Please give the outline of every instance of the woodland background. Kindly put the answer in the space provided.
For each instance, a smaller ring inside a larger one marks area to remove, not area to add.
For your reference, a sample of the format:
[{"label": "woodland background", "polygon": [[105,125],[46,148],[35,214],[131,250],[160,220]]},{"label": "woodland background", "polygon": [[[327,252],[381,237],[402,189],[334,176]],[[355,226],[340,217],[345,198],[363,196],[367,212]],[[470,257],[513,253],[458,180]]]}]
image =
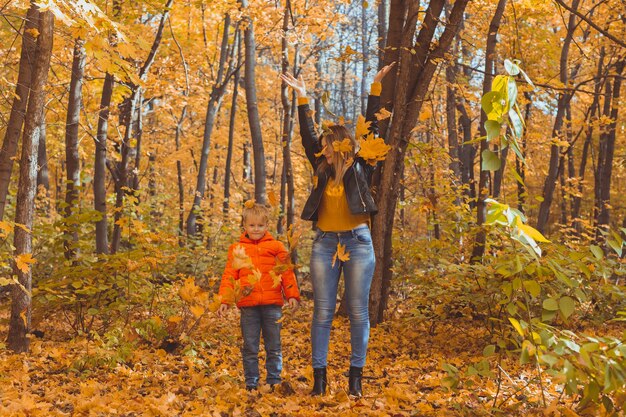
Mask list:
[{"label": "woodland background", "polygon": [[[0,160],[0,328],[7,341],[0,344],[1,415],[441,415],[622,415],[626,398],[625,328],[626,153],[623,80],[626,55],[626,6],[622,0],[381,0],[374,2],[287,0],[111,0],[0,0],[0,132],[3,139]],[[331,393],[320,400],[307,397],[311,377],[308,325],[312,308],[307,266],[312,233],[297,217],[315,179],[299,142],[295,97],[278,78],[281,71],[304,75],[318,122],[341,122],[362,131],[357,121],[364,108],[371,78],[383,64],[398,63],[383,84],[380,132],[392,149],[378,164],[374,186],[380,211],[371,222],[378,263],[369,304],[373,330],[363,400],[349,399],[345,392],[349,326],[339,310],[331,347]],[[304,296],[303,308],[284,319],[285,383],[273,393],[265,386],[256,395],[243,392],[236,311],[222,322],[212,314],[221,301],[214,296],[230,242],[239,234],[241,205],[251,197],[274,208],[272,232],[289,246]]]}]

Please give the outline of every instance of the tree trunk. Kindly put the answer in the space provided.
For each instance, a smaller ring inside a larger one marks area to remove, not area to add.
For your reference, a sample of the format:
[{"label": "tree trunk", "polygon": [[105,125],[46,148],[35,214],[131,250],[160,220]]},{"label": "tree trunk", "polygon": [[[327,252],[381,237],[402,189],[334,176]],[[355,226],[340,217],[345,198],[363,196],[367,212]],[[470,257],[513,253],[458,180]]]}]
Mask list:
[{"label": "tree trunk", "polygon": [[101,218],[96,224],[96,254],[109,254],[108,239],[108,234],[106,200],[106,171],[107,149],[108,123],[112,94],[114,83],[114,78],[112,74],[106,73],[102,93],[99,114],[96,141],[95,146],[94,179],[93,185],[94,191],[94,209],[101,214]]},{"label": "tree trunk", "polygon": [[605,114],[611,121],[600,139],[602,144],[599,151],[598,156],[597,170],[600,183],[599,198],[596,202],[597,223],[596,240],[599,242],[601,238],[601,233],[604,229],[608,229],[610,214],[610,192],[613,163],[615,148],[617,121],[618,115],[622,76],[626,60],[623,58],[616,63],[613,86],[612,96],[605,97],[605,100],[610,101],[610,106],[605,106],[605,110],[607,107],[611,110]]},{"label": "tree trunk", "polygon": [[450,62],[446,68],[446,116],[448,139],[448,151],[450,158],[450,163],[449,167],[458,182],[462,183],[459,155],[458,132],[456,114],[456,104],[457,100],[456,95],[456,74],[455,65]]},{"label": "tree trunk", "polygon": [[389,22],[388,15],[388,4],[389,0],[378,0],[378,21],[377,25],[378,41],[377,43],[378,47],[377,55],[378,59],[378,65],[379,69],[382,68],[382,64],[384,59],[384,55],[385,47],[387,40],[387,34]]},{"label": "tree trunk", "polygon": [[27,14],[24,29],[22,32],[22,46],[19,65],[19,69],[14,98],[0,154],[0,221],[2,221],[4,214],[10,181],[14,158],[16,154],[18,144],[24,120],[24,116],[27,106],[29,95],[32,74],[35,62],[36,41],[31,30],[37,28],[39,21],[39,8],[32,2]]},{"label": "tree trunk", "polygon": [[[123,199],[125,192],[125,188],[132,184],[129,181],[129,164],[132,146],[130,140],[134,135],[137,139],[140,133],[139,129],[133,129],[133,122],[135,111],[142,111],[142,86],[131,86],[132,92],[126,108],[125,107],[126,115],[125,120],[126,124],[124,137],[120,145],[121,161],[116,165],[114,178],[116,195],[116,210],[114,216],[114,226],[111,244],[111,252],[116,253],[119,249],[121,237],[121,227],[118,221],[121,218],[123,205]],[[173,0],[167,0],[162,13],[160,22],[149,54],[139,71],[139,79],[145,81],[155,58],[162,39],[165,22],[167,21]],[[137,118],[140,120],[141,116]]]},{"label": "tree trunk", "polygon": [[601,47],[600,53],[594,86],[594,94],[592,103],[589,110],[589,114],[586,123],[585,141],[584,141],[580,164],[578,172],[578,186],[577,184],[578,194],[573,199],[572,218],[573,226],[578,233],[582,232],[582,225],[580,221],[580,214],[583,191],[583,185],[587,161],[593,136],[593,121],[599,117],[598,113],[600,93],[602,86],[602,76],[604,69],[605,48]]},{"label": "tree trunk", "polygon": [[[543,200],[540,204],[537,222],[537,230],[542,233],[546,233],[546,227],[549,219],[551,203],[552,203],[560,166],[560,147],[556,144],[552,144],[550,150],[550,159],[548,171],[544,184],[542,194]],[[574,13],[577,9],[579,4],[579,0],[573,0],[572,5],[573,12],[570,14],[567,29],[567,33],[563,42],[560,59],[560,82],[567,88],[569,83],[568,74],[568,58],[569,50],[577,24],[576,17]],[[552,135],[553,140],[559,138],[563,125],[566,104],[570,101],[572,93],[567,89],[559,94],[557,112],[553,128]]]},{"label": "tree trunk", "polygon": [[363,1],[361,4],[361,45],[362,53],[361,70],[360,95],[361,114],[365,115],[368,95],[368,85],[366,75],[368,68],[371,64],[369,55],[368,28],[367,10],[369,6],[368,1]]},{"label": "tree trunk", "polygon": [[[39,134],[39,129],[43,120],[43,111],[45,103],[45,89],[47,82],[52,49],[54,20],[52,12],[48,11],[40,13],[35,65],[32,75],[31,92],[25,117],[16,210],[15,222],[25,226],[15,228],[14,236],[15,256],[19,257],[32,255],[32,233],[36,184],[37,157]],[[8,348],[16,352],[27,352],[29,345],[27,334],[30,329],[31,309],[32,271],[29,264],[26,272],[16,266],[14,270],[20,285],[13,285],[11,289],[12,298],[11,311],[7,344]]]},{"label": "tree trunk", "polygon": [[[234,75],[234,84],[232,96],[229,125],[229,131],[227,152],[224,175],[224,189],[223,212],[224,218],[228,217],[230,205],[230,192],[231,172],[234,143],[234,139],[236,116],[236,112],[240,79],[240,70],[238,65]],[[238,62],[241,62],[241,47],[239,37],[239,33],[238,31],[235,37],[238,45]]]},{"label": "tree trunk", "polygon": [[[198,231],[197,220],[201,210],[201,205],[207,185],[208,171],[208,161],[211,144],[211,137],[215,122],[216,117],[221,105],[222,100],[225,94],[229,76],[224,76],[227,61],[229,44],[229,33],[231,20],[230,15],[226,14],[224,19],[222,40],[220,50],[220,58],[217,76],[212,88],[209,98],[204,127],[204,131],[200,162],[198,170],[194,200],[187,219],[186,229],[189,237],[194,237]],[[229,70],[232,66],[232,60],[229,66]]]},{"label": "tree trunk", "polygon": [[[472,264],[481,262],[485,250],[486,232],[482,225],[484,224],[487,214],[487,207],[485,201],[490,196],[490,189],[491,173],[487,170],[483,170],[482,166],[483,162],[483,152],[489,150],[489,144],[486,139],[480,141],[479,168],[479,179],[477,201],[477,221],[478,231],[476,235],[472,252],[471,259]],[[491,90],[491,86],[495,70],[495,52],[497,44],[497,35],[502,17],[504,12],[507,0],[499,0],[496,9],[489,26],[485,54],[485,72],[483,84],[483,95]],[[482,137],[486,136],[485,123],[487,119],[486,113],[481,108],[481,113],[479,125],[479,135]]]},{"label": "tree trunk", "polygon": [[432,0],[429,4],[415,44],[413,41],[420,2],[404,2],[400,0],[393,0],[390,18],[390,31],[385,56],[385,65],[395,61],[399,62],[396,74],[390,74],[384,79],[381,101],[383,105],[393,100],[394,117],[386,133],[382,129],[381,134],[392,147],[384,162],[375,198],[380,212],[373,217],[372,234],[377,262],[371,289],[369,310],[371,323],[375,325],[383,320],[389,294],[392,274],[392,235],[395,210],[400,187],[398,179],[401,171],[408,143],[437,66],[450,46],[459,28],[463,13],[469,0],[456,0],[445,28],[438,40],[434,38],[445,0]]},{"label": "tree trunk", "polygon": [[65,239],[64,243],[66,260],[74,257],[76,244],[78,240],[77,222],[66,220],[77,212],[79,195],[78,188],[80,185],[80,167],[78,143],[79,139],[78,134],[82,96],[82,87],[86,55],[84,48],[84,40],[77,38],[75,42],[73,56],[72,71],[69,94],[65,137],[66,157],[67,175],[65,201],[66,202],[64,217],[66,218],[65,231]]},{"label": "tree trunk", "polygon": [[49,197],[50,184],[49,181],[49,170],[47,149],[46,142],[47,137],[46,134],[45,111],[42,119],[42,123],[39,129],[39,141],[38,148],[37,167],[38,165],[36,182],[38,191],[41,185],[45,190],[46,197]]},{"label": "tree trunk", "polygon": [[[244,80],[246,99],[246,104],[252,144],[253,148],[255,199],[257,203],[265,204],[266,200],[266,174],[264,150],[256,90],[255,70],[256,64],[256,47],[253,20],[248,16],[243,18],[247,23],[244,33],[245,57]],[[243,9],[248,9],[248,0],[240,0]]]}]

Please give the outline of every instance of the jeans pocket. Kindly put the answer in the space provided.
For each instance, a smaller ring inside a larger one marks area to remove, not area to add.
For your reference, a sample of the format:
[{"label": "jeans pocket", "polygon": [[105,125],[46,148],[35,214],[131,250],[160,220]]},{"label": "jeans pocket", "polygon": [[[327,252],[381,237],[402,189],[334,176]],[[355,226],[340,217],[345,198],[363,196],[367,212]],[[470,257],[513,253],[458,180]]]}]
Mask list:
[{"label": "jeans pocket", "polygon": [[324,237],[326,233],[318,229],[316,232],[315,236],[313,240],[313,243],[317,243],[319,241]]},{"label": "jeans pocket", "polygon": [[353,236],[356,241],[361,244],[368,244],[366,245],[372,244],[371,232],[370,232],[369,228],[362,228],[364,229],[353,230],[352,233]]}]

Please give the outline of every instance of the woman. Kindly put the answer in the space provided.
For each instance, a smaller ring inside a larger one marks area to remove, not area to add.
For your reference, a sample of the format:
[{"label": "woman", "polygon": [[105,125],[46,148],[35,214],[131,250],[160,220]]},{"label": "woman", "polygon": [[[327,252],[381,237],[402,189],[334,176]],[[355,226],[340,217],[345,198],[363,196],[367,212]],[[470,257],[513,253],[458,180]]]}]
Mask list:
[{"label": "woman", "polygon": [[[369,226],[371,216],[378,211],[370,190],[371,178],[374,167],[358,155],[358,142],[343,124],[326,126],[318,141],[308,103],[305,84],[301,76],[297,79],[288,73],[280,77],[297,92],[298,100],[298,114],[302,141],[307,157],[315,172],[315,184],[301,215],[303,219],[318,222],[311,256],[310,267],[314,296],[314,311],[311,331],[312,361],[314,372],[314,385],[311,395],[323,395],[327,386],[327,359],[331,325],[335,311],[339,277],[343,269],[351,335],[351,353],[349,377],[349,394],[362,397],[362,371],[365,364],[370,325],[368,309],[369,293],[375,265],[375,259]],[[375,76],[368,102],[366,119],[370,123],[370,131],[376,133],[377,128],[375,115],[379,109],[382,78],[393,68],[393,63],[381,69]]]}]

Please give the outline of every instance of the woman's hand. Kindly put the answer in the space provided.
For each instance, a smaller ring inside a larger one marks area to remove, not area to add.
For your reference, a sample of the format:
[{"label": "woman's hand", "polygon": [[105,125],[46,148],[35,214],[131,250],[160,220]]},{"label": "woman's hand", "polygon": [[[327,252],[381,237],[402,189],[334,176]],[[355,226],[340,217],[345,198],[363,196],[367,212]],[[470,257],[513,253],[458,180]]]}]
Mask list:
[{"label": "woman's hand", "polygon": [[293,75],[289,73],[280,74],[281,79],[288,85],[295,90],[298,97],[306,97],[306,87],[302,75],[300,75],[297,80]]},{"label": "woman's hand", "polygon": [[382,82],[383,78],[389,73],[391,69],[395,66],[396,62],[392,62],[392,63],[388,65],[383,67],[375,76],[373,82],[378,82],[378,83]]}]

